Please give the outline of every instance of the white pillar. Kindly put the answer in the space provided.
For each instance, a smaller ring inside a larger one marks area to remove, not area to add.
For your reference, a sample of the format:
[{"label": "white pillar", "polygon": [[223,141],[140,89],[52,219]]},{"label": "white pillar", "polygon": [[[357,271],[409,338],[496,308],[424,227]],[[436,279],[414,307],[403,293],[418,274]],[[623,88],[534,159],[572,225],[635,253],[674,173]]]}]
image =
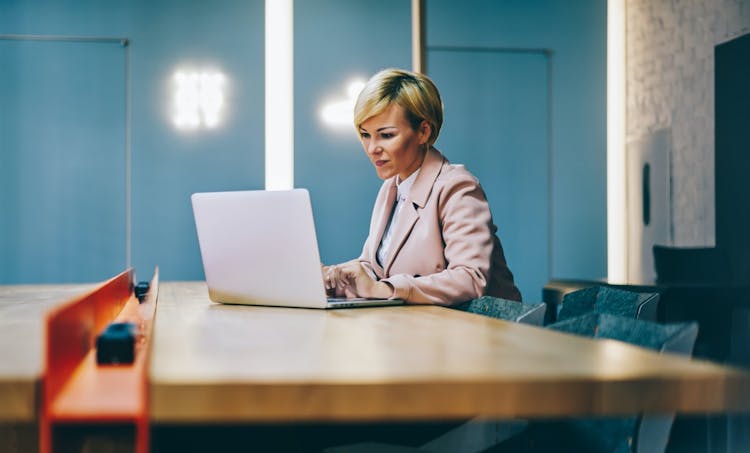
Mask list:
[{"label": "white pillar", "polygon": [[265,189],[270,190],[292,189],[294,185],[294,166],[293,75],[293,0],[265,0]]},{"label": "white pillar", "polygon": [[608,281],[615,283],[627,283],[627,246],[626,153],[625,139],[626,129],[626,0],[608,0],[607,15],[607,221],[608,243]]}]

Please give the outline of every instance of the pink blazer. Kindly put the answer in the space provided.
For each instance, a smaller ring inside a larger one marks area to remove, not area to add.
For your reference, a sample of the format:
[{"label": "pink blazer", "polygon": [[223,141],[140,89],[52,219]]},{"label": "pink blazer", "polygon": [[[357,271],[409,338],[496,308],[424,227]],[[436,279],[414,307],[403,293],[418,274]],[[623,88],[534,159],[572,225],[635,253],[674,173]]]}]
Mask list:
[{"label": "pink blazer", "polygon": [[451,165],[441,153],[434,148],[428,151],[421,168],[412,186],[393,232],[387,262],[379,264],[376,255],[397,195],[396,178],[390,178],[384,182],[378,194],[373,210],[368,237],[359,260],[380,279],[391,284],[394,289],[394,296],[412,303],[457,304],[485,295],[521,301],[521,296],[513,281],[513,276],[507,265],[485,195],[477,179],[461,165]]}]

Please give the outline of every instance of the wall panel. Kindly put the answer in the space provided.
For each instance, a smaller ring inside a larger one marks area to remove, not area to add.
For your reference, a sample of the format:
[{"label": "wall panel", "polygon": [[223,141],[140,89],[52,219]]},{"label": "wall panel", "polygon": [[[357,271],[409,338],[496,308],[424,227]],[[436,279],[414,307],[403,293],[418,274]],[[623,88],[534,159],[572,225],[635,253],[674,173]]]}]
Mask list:
[{"label": "wall panel", "polygon": [[116,42],[81,42],[0,40],[0,154],[3,160],[0,170],[0,201],[0,283],[33,283],[98,281],[110,277],[125,267],[126,258],[125,48]]}]

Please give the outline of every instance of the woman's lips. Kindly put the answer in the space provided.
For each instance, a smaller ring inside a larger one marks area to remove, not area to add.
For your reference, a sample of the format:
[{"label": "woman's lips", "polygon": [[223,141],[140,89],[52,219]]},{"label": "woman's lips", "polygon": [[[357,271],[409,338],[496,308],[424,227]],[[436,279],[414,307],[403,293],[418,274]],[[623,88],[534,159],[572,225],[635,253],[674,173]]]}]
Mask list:
[{"label": "woman's lips", "polygon": [[376,160],[375,163],[376,167],[380,167],[387,163],[387,160]]}]

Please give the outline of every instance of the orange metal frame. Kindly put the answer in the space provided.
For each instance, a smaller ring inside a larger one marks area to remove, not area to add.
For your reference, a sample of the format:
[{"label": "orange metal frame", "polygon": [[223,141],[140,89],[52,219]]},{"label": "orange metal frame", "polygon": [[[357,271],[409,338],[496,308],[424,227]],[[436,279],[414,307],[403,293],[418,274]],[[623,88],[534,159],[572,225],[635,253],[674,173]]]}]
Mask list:
[{"label": "orange metal frame", "polygon": [[[56,444],[55,428],[94,426],[105,429],[112,426],[133,426],[135,434],[135,452],[146,453],[149,449],[149,434],[147,368],[152,325],[158,293],[158,267],[150,283],[150,290],[141,304],[134,294],[134,271],[129,269],[87,293],[70,300],[48,313],[46,320],[46,333],[39,433],[40,453],[52,453]],[[125,365],[97,365],[95,343],[98,335],[113,321],[127,321],[136,323],[139,332],[136,342],[134,363]]]}]

